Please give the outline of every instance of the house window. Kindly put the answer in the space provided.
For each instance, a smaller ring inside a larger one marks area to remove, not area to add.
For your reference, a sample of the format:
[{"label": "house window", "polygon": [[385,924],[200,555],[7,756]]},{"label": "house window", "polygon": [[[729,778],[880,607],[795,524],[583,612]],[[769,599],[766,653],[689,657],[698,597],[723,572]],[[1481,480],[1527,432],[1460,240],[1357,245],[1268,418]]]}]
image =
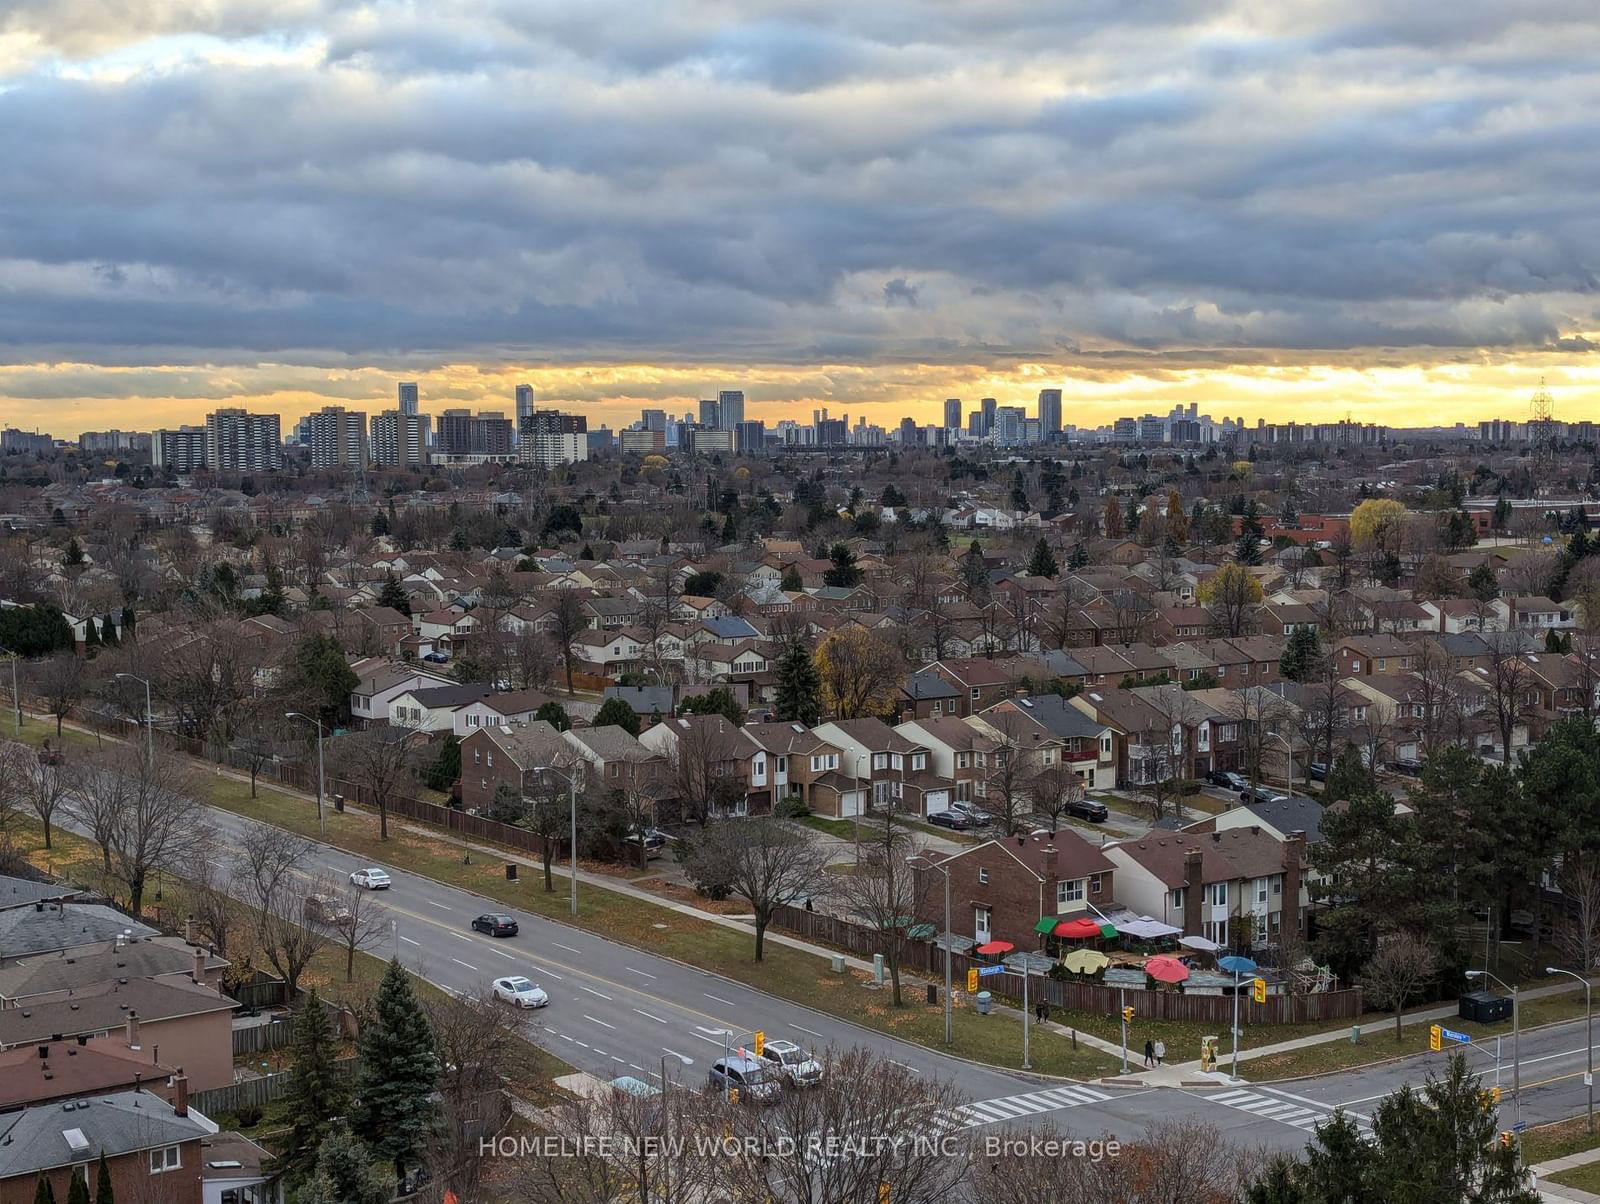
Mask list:
[{"label": "house window", "polygon": [[911,762],[911,767],[913,771],[919,771],[926,768],[926,755],[921,753],[912,755]]},{"label": "house window", "polygon": [[481,763],[481,750],[476,747],[473,751],[473,758],[475,764]]},{"label": "house window", "polygon": [[937,717],[941,715],[941,703],[938,701],[934,701],[931,706],[931,715]]},{"label": "house window", "polygon": [[1184,905],[1185,889],[1181,887],[1173,890],[1170,897],[1170,904],[1173,909],[1181,911]]},{"label": "house window", "polygon": [[1089,891],[1092,896],[1098,896],[1102,893],[1104,876],[1103,874],[1094,874],[1089,879]]},{"label": "house window", "polygon": [[1205,937],[1219,945],[1225,946],[1228,941],[1228,920],[1209,920],[1204,922],[1203,927]]},{"label": "house window", "polygon": [[980,697],[980,690],[977,686],[970,689],[970,696],[973,701],[978,701]]},{"label": "house window", "polygon": [[1081,903],[1084,898],[1085,881],[1081,879],[1063,880],[1057,883],[1057,901],[1058,907],[1065,907],[1075,903]]},{"label": "house window", "polygon": [[1226,906],[1228,901],[1228,884],[1224,882],[1219,882],[1211,885],[1208,892],[1211,904],[1215,906]]},{"label": "house window", "polygon": [[1263,878],[1255,879],[1255,900],[1257,904],[1266,904],[1268,897],[1268,884],[1267,879]]},{"label": "house window", "polygon": [[181,1165],[180,1155],[181,1151],[179,1146],[173,1145],[150,1151],[150,1174],[158,1174],[180,1169]]},{"label": "house window", "polygon": [[970,754],[966,753],[957,753],[956,758],[956,769],[965,769],[969,768],[971,763]]},{"label": "house window", "polygon": [[988,872],[987,868],[980,867],[978,871],[978,882],[981,884],[987,884],[989,880]]},{"label": "house window", "polygon": [[787,772],[787,756],[778,756],[776,762],[776,772],[781,775]]},{"label": "house window", "polygon": [[487,765],[492,768],[494,764],[492,750],[487,753]]},{"label": "house window", "polygon": [[979,943],[987,943],[991,938],[991,909],[984,907],[975,908],[974,930],[975,938]]}]

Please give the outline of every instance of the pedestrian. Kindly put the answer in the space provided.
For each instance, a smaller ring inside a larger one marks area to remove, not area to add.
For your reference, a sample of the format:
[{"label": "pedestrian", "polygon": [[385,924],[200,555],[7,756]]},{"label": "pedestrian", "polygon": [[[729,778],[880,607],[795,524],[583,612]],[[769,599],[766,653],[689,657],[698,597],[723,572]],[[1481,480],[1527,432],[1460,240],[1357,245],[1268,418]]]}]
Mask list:
[{"label": "pedestrian", "polygon": [[1047,1001],[1041,1003],[1041,1021],[1048,1024],[1050,1017],[1050,1009]]},{"label": "pedestrian", "polygon": [[1155,1050],[1153,1042],[1147,1038],[1144,1048],[1144,1067],[1152,1067],[1154,1063]]},{"label": "pedestrian", "polygon": [[1165,1053],[1165,1048],[1164,1041],[1157,1039],[1154,1046],[1154,1050],[1156,1061],[1158,1067],[1163,1064]]}]

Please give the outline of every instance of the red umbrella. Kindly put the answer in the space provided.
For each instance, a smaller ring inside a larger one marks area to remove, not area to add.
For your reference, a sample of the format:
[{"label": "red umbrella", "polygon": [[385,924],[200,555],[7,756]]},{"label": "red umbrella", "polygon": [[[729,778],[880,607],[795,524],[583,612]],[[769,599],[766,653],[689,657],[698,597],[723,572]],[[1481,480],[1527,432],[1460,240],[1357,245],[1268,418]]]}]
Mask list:
[{"label": "red umbrella", "polygon": [[977,947],[974,952],[981,955],[998,955],[1012,952],[1016,946],[1008,942],[996,940]]},{"label": "red umbrella", "polygon": [[1186,980],[1190,975],[1189,968],[1182,962],[1169,956],[1156,956],[1146,962],[1144,969],[1149,976],[1159,982],[1173,984]]},{"label": "red umbrella", "polygon": [[1093,920],[1086,917],[1081,917],[1070,921],[1064,921],[1056,926],[1054,936],[1073,939],[1088,939],[1102,936],[1101,926]]}]

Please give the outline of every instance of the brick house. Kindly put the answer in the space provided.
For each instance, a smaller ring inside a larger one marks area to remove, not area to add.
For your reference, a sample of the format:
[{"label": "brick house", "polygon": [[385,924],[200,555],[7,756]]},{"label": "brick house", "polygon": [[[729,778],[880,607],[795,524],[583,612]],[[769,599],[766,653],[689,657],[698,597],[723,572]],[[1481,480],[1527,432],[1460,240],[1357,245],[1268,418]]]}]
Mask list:
[{"label": "brick house", "polygon": [[862,814],[870,783],[865,779],[852,776],[841,748],[814,730],[793,722],[772,722],[746,725],[744,734],[767,752],[770,768],[767,805],[787,797],[798,796],[813,813],[837,817],[847,817]]},{"label": "brick house", "polygon": [[1043,694],[1029,697],[1004,700],[983,713],[982,718],[1008,711],[1024,717],[1048,731],[1060,741],[1060,761],[1074,772],[1087,790],[1112,788],[1115,784],[1116,768],[1115,744],[1112,732],[1058,695]]},{"label": "brick house", "polygon": [[492,806],[497,788],[503,784],[523,793],[529,776],[539,766],[566,766],[576,762],[578,755],[552,725],[543,720],[506,727],[486,727],[475,730],[461,741],[461,798],[463,806],[472,811],[485,812]]},{"label": "brick house", "polygon": [[[1084,914],[1091,905],[1102,909],[1111,906],[1116,865],[1099,850],[1072,830],[1060,829],[1055,834],[999,838],[948,855],[928,854],[928,860],[948,869],[950,876],[951,930],[980,944],[990,940],[1005,940],[1024,950],[1039,948],[1041,921]],[[915,876],[918,919],[943,929],[944,877],[937,869],[917,868]]]},{"label": "brick house", "polygon": [[1014,683],[1012,676],[993,661],[981,658],[949,658],[930,663],[919,670],[919,674],[931,673],[940,677],[957,690],[957,716],[964,718],[991,705],[1012,692]]},{"label": "brick house", "polygon": [[859,778],[871,780],[870,807],[882,807],[894,800],[896,809],[922,814],[947,808],[952,799],[951,782],[934,772],[931,749],[924,743],[875,717],[850,720],[832,720],[818,726],[814,731],[842,750],[840,770],[852,779]]},{"label": "brick house", "polygon": [[1336,642],[1332,654],[1335,671],[1341,678],[1365,675],[1377,675],[1407,671],[1412,668],[1413,646],[1394,634],[1379,634],[1347,637]]},{"label": "brick house", "polygon": [[649,728],[640,737],[641,743],[664,758],[674,779],[681,759],[688,768],[688,772],[703,781],[731,783],[730,797],[719,806],[717,813],[720,817],[742,816],[752,813],[752,797],[770,799],[771,759],[765,750],[722,715],[701,715],[672,718]]},{"label": "brick house", "polygon": [[994,759],[1000,745],[993,737],[959,719],[947,718],[916,720],[900,724],[894,730],[908,740],[927,749],[930,754],[929,767],[941,782],[953,785],[954,795],[951,801],[977,803],[988,797],[990,777],[995,768]]}]

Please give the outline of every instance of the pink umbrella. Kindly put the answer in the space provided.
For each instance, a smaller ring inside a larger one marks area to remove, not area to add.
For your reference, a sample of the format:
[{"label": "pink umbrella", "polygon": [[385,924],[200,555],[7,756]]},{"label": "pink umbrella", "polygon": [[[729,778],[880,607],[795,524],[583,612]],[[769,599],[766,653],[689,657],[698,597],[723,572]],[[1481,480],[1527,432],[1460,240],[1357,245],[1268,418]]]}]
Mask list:
[{"label": "pink umbrella", "polygon": [[974,950],[978,954],[988,956],[1008,953],[1014,951],[1015,946],[1008,942],[997,940],[979,946]]},{"label": "pink umbrella", "polygon": [[1174,958],[1166,956],[1156,956],[1146,962],[1144,969],[1149,976],[1159,982],[1170,984],[1180,983],[1190,976],[1189,968],[1182,962]]}]

